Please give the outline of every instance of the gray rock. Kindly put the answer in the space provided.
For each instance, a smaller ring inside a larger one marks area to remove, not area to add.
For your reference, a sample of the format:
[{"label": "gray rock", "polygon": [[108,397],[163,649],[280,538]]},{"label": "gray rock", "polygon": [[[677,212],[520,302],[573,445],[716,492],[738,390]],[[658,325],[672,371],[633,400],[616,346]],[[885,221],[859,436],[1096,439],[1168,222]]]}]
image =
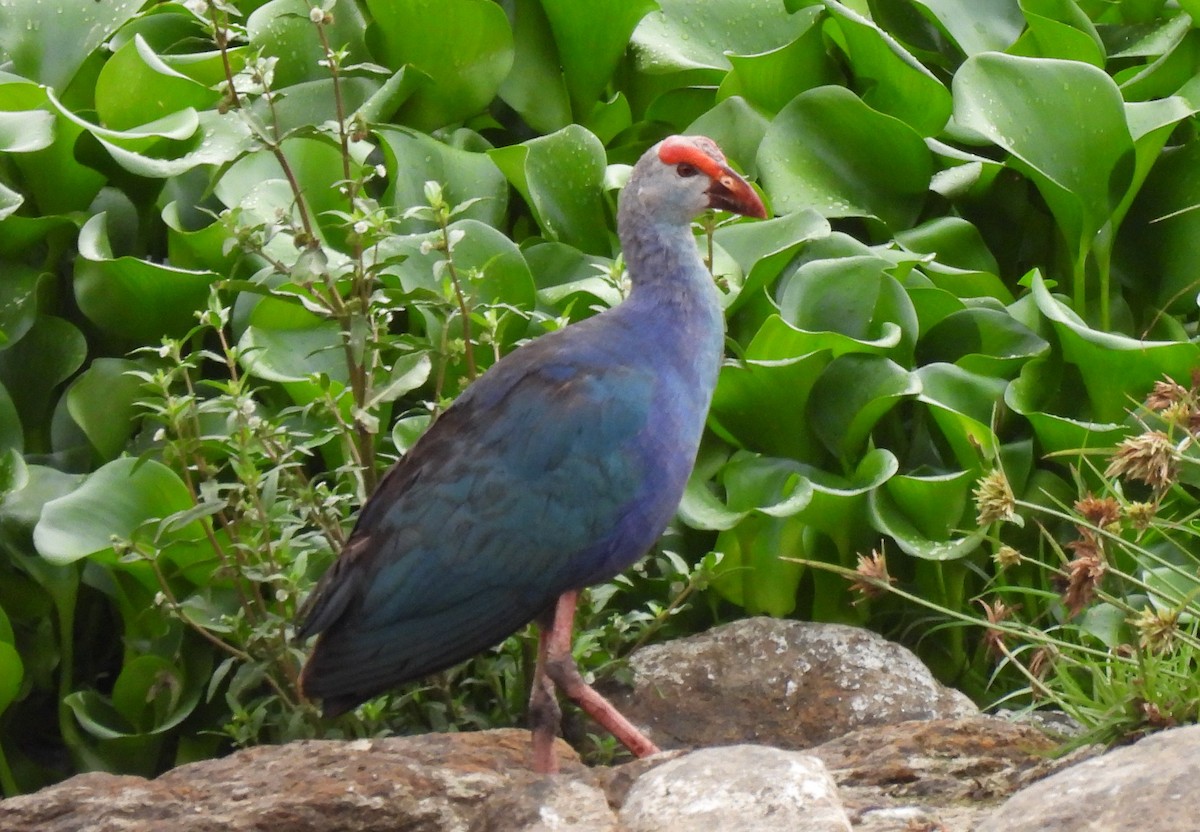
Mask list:
[{"label": "gray rock", "polygon": [[616,832],[616,817],[588,771],[564,742],[558,745],[563,774],[549,779],[529,771],[529,733],[511,730],[352,741],[304,741],[277,747],[254,747],[223,758],[181,766],[154,780],[97,773],[82,775],[36,793],[0,801],[0,829],[9,832],[259,832],[266,829],[293,832],[573,832]]},{"label": "gray rock", "polygon": [[977,832],[1141,832],[1145,830],[1184,832],[1200,829],[1200,818],[1195,801],[1200,742],[1200,725],[1155,733],[1133,745],[1117,749],[1065,769],[1018,792],[986,817]]},{"label": "gray rock", "polygon": [[726,624],[699,635],[642,649],[629,658],[634,677],[632,689],[609,690],[615,705],[663,748],[704,747],[752,742],[793,749],[808,748],[862,727],[918,719],[967,717],[980,713],[967,697],[938,683],[913,653],[869,631],[844,625],[755,618]]},{"label": "gray rock", "polygon": [[696,751],[665,763],[642,775],[633,785],[620,812],[621,821],[630,832],[712,832],[750,830],[758,832],[848,832],[852,829],[838,798],[836,786],[819,759],[802,753],[761,746],[741,745]]}]

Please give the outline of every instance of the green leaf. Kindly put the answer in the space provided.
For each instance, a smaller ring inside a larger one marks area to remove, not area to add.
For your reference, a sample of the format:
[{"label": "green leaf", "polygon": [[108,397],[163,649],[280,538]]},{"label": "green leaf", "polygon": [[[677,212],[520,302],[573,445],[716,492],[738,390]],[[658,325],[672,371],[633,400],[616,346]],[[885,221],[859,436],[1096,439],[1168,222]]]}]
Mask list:
[{"label": "green leaf", "polygon": [[591,133],[579,125],[571,125],[557,132],[519,144],[490,151],[489,155],[529,205],[538,224],[549,239],[570,244],[588,253],[607,254],[611,249],[603,197],[606,157],[602,143]]},{"label": "green leaf", "polygon": [[710,428],[737,446],[775,456],[803,460],[812,458],[819,449],[809,427],[803,417],[813,385],[831,359],[827,350],[789,358],[729,362],[722,368],[710,412]]},{"label": "green leaf", "polygon": [[[149,123],[178,111],[190,108],[197,110],[207,109],[219,100],[219,93],[171,68],[153,51],[139,34],[119,49],[107,60],[96,81],[95,95],[97,115],[104,126],[114,130],[125,130]],[[137,89],[138,95],[130,95],[130,89]]]},{"label": "green leaf", "polygon": [[[874,255],[819,259],[805,263],[782,283],[779,300],[780,316],[794,330],[812,334],[808,349],[816,349],[818,343],[829,346],[837,354],[848,352],[893,350],[902,362],[907,364],[915,341],[916,315],[910,300],[896,279],[886,272],[888,262]],[[775,335],[782,334],[775,324]]]},{"label": "green leaf", "polygon": [[509,6],[515,48],[513,66],[499,89],[499,96],[520,115],[529,126],[540,133],[550,133],[571,123],[571,102],[549,20],[539,0],[514,0]]},{"label": "green leaf", "polygon": [[775,114],[802,91],[837,82],[838,78],[836,66],[827,54],[820,21],[823,14],[818,6],[801,10],[793,19],[804,26],[795,39],[783,46],[756,54],[748,55],[730,54],[726,56],[733,68],[720,84],[718,99],[727,100],[735,96],[742,97],[763,113]]},{"label": "green leaf", "polygon": [[[382,128],[377,131],[387,163],[390,179],[385,200],[402,211],[413,206],[425,204],[424,187],[427,181],[436,181],[441,185],[444,198],[451,207],[477,199],[460,217],[474,219],[495,227],[503,227],[507,213],[509,188],[504,175],[487,154],[471,152],[445,144],[423,134],[397,128]],[[414,219],[404,220],[399,227],[404,231],[428,231],[435,227],[434,222]]]},{"label": "green leaf", "polygon": [[737,222],[719,227],[714,234],[714,243],[733,258],[745,276],[740,287],[731,287],[731,296],[727,303],[727,314],[731,314],[745,303],[751,301],[779,275],[806,243],[827,236],[830,232],[830,223],[814,211],[806,210],[759,222]]},{"label": "green leaf", "polygon": [[[70,377],[82,365],[88,350],[84,337],[74,325],[61,318],[40,315],[33,325],[20,340],[0,352],[0,382],[11,397],[21,423],[25,427],[29,450],[46,450],[51,411],[58,384]],[[11,418],[6,420],[12,431]]]},{"label": "green leaf", "polygon": [[941,132],[952,112],[951,94],[939,80],[878,25],[835,0],[823,0],[836,22],[849,58],[849,66],[865,103],[877,111],[893,116],[908,124],[922,136],[931,136]]},{"label": "green leaf", "polygon": [[1090,328],[1063,304],[1051,295],[1039,273],[1033,273],[1031,289],[1039,310],[1051,323],[1059,339],[1064,359],[1076,365],[1084,380],[1094,420],[1102,422],[1119,422],[1141,396],[1165,375],[1175,379],[1187,379],[1192,368],[1200,362],[1200,348],[1189,342],[1158,342],[1141,340]]},{"label": "green leaf", "polygon": [[53,143],[55,118],[53,114],[42,110],[27,110],[29,111],[8,112],[0,111],[0,152],[13,153],[25,153],[47,148]]},{"label": "green leaf", "polygon": [[682,131],[686,134],[707,136],[717,142],[729,160],[734,162],[750,179],[757,176],[756,156],[769,122],[765,117],[740,97],[734,96],[723,100],[705,112]]},{"label": "green leaf", "polygon": [[82,65],[102,43],[144,6],[143,0],[114,0],[98,3],[88,0],[62,0],[54,3],[23,2],[6,6],[4,15],[0,15],[0,54],[6,54],[12,61],[14,70],[24,76],[58,90],[64,90]]},{"label": "green leaf", "polygon": [[954,363],[972,372],[999,377],[1013,377],[1026,361],[1049,352],[1050,344],[1010,315],[1006,310],[984,307],[970,307],[948,314],[926,332],[920,344],[919,355],[922,363]]},{"label": "green leaf", "polygon": [[715,571],[712,587],[718,594],[741,607],[750,615],[786,616],[796,608],[797,592],[804,568],[793,560],[806,558],[805,540],[807,527],[794,518],[779,518],[767,516],[747,517],[734,528],[719,534],[713,549],[724,556]]},{"label": "green leaf", "polygon": [[8,264],[5,268],[4,278],[0,282],[0,349],[12,342],[20,340],[33,325],[37,315],[37,287],[42,276],[37,270],[18,264]]},{"label": "green leaf", "polygon": [[837,358],[827,366],[814,386],[808,407],[808,418],[816,434],[830,451],[844,462],[851,460],[862,450],[877,422],[900,402],[917,395],[921,388],[915,376],[899,365],[882,356],[863,354],[847,354]]},{"label": "green leaf", "polygon": [[[255,8],[245,22],[252,47],[261,49],[265,55],[279,58],[275,65],[273,87],[278,90],[308,81],[328,80],[330,70],[319,63],[325,56],[317,28],[309,18],[311,4],[304,0],[271,0]],[[319,3],[320,7],[332,14],[332,24],[324,25],[326,38],[333,49],[346,49],[345,65],[366,62],[372,59],[364,42],[366,22],[357,4],[349,0]],[[333,117],[331,112],[324,117]]]},{"label": "green leaf", "polygon": [[931,364],[919,368],[916,373],[922,385],[919,399],[928,405],[930,413],[950,447],[959,466],[965,470],[978,471],[983,462],[997,459],[999,443],[991,427],[995,410],[1002,403],[1007,381],[980,375],[950,364]]},{"label": "green leaf", "polygon": [[596,0],[583,4],[570,0],[541,0],[541,5],[553,35],[572,106],[577,119],[586,118],[603,92],[626,49],[632,32],[642,18],[658,5],[652,0]]},{"label": "green leaf", "polygon": [[1049,58],[1059,58],[1087,63],[1102,69],[1106,62],[1104,46],[1095,26],[1085,12],[1072,0],[1020,0],[1019,4],[1028,24],[1028,31],[1013,47],[1014,54],[1026,54]]},{"label": "green leaf", "polygon": [[513,38],[507,18],[499,5],[488,0],[368,0],[367,5],[373,21],[367,32],[367,43],[378,58],[395,70],[408,63],[429,77],[429,83],[420,87],[404,104],[398,117],[401,122],[426,131],[458,122],[483,111],[496,95],[513,64]]},{"label": "green leaf", "polygon": [[1075,257],[1090,248],[1091,242],[1129,187],[1134,168],[1134,152],[1120,93],[1112,79],[1098,68],[1077,62],[982,53],[967,60],[953,78],[956,123],[991,140],[1019,160],[1047,202]]},{"label": "green leaf", "polygon": [[[193,503],[186,486],[172,470],[153,460],[140,461],[126,457],[106,464],[90,475],[78,489],[46,503],[34,531],[34,544],[41,556],[53,564],[66,564],[111,548],[113,537],[127,541],[148,522],[189,508]],[[181,536],[195,536],[200,531],[196,528]]]},{"label": "green leaf", "polygon": [[654,74],[683,70],[708,68],[727,71],[731,66],[725,54],[755,55],[779,48],[791,42],[808,27],[805,16],[789,14],[783,3],[766,4],[748,13],[744,0],[659,0],[660,11],[648,13],[634,32],[632,40],[639,68],[644,72]]},{"label": "green leaf", "polygon": [[964,535],[958,533],[964,524],[974,525],[967,512],[971,490],[976,480],[976,471],[964,471],[955,473],[929,476],[894,476],[882,487],[871,492],[869,500],[869,514],[872,524],[878,531],[891,537],[906,554],[926,560],[946,561],[964,557],[977,549],[985,538],[986,530],[978,529]]},{"label": "green leaf", "polygon": [[81,310],[94,323],[114,335],[139,343],[154,343],[163,335],[182,335],[195,325],[195,311],[204,308],[208,298],[210,285],[218,276],[212,272],[181,269],[126,256],[114,257],[108,237],[105,213],[91,217],[80,231],[74,281],[75,296]]},{"label": "green leaf", "polygon": [[0,641],[0,715],[16,700],[19,694],[24,677],[24,668],[20,654],[10,641]]},{"label": "green leaf", "polygon": [[[1129,428],[1119,424],[1095,422],[1078,416],[1090,413],[1083,390],[1079,390],[1068,413],[1051,411],[1063,408],[1063,403],[1057,400],[1063,392],[1062,362],[1040,357],[1025,364],[1019,376],[1009,385],[1004,397],[1006,406],[1029,421],[1041,448],[1047,453],[1051,453],[1091,448],[1111,448],[1130,432]],[[1066,398],[1070,398],[1075,391],[1067,390]]]},{"label": "green leaf", "polygon": [[982,52],[1003,52],[1015,42],[1025,27],[1025,21],[1015,0],[913,0],[913,5],[920,7],[957,46],[964,53],[969,56]]},{"label": "green leaf", "polygon": [[126,446],[135,426],[134,420],[138,413],[135,403],[140,395],[141,381],[128,373],[132,370],[144,369],[143,365],[135,361],[112,358],[97,358],[89,366],[69,387],[66,394],[67,406],[71,416],[83,431],[101,458],[106,461],[115,458]]},{"label": "green leaf", "polygon": [[824,87],[802,93],[782,110],[768,128],[759,151],[758,164],[762,180],[779,214],[813,207],[827,217],[871,216],[896,229],[911,226],[925,201],[933,171],[931,155],[920,135],[904,122],[873,110],[850,91],[840,87]]}]

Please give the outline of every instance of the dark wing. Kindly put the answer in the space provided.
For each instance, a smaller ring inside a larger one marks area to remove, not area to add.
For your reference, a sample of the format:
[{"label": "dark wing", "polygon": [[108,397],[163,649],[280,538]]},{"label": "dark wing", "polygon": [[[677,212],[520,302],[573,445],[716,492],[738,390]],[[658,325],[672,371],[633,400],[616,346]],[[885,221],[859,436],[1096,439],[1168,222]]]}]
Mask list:
[{"label": "dark wing", "polygon": [[363,510],[346,549],[315,590],[299,635],[322,634],[302,677],[306,694],[324,700],[327,713],[339,713],[386,689],[456,663],[502,640],[544,610],[558,595],[616,564],[614,572],[652,543],[660,528],[639,513],[644,487],[652,478],[643,452],[655,397],[655,379],[648,367],[617,364],[603,350],[573,351],[570,361],[556,354],[554,339],[544,338],[519,350],[471,386],[385,478]]}]

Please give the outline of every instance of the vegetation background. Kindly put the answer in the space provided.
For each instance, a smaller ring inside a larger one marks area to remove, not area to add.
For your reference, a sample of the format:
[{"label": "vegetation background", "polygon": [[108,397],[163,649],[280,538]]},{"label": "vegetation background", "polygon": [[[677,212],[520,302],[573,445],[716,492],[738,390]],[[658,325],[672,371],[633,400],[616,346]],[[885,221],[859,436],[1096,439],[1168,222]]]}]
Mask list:
[{"label": "vegetation background", "polygon": [[[466,665],[324,724],[296,690],[303,649],[291,640],[295,608],[332,557],[378,476],[470,380],[516,344],[618,302],[625,289],[613,225],[614,196],[631,162],[669,132],[707,133],[759,184],[775,219],[754,224],[711,217],[698,232],[725,300],[729,346],[700,459],[675,526],[643,565],[589,595],[576,652],[593,675],[616,679],[634,647],[756,613],[865,624],[913,646],[943,679],[985,703],[1064,708],[1103,740],[1197,719],[1196,385],[1200,231],[1200,2],[1196,0],[502,0],[4,1],[0,17],[0,783],[12,795],[91,768],[150,774],[245,743],[512,724],[522,719],[529,639],[519,636]],[[595,760],[615,753],[610,740],[572,733]]]}]

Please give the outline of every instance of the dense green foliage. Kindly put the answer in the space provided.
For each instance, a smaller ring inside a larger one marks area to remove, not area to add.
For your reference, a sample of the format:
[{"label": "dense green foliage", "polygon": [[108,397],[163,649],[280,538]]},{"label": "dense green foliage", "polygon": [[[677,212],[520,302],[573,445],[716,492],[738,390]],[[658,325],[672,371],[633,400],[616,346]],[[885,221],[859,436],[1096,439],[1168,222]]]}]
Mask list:
[{"label": "dense green foliage", "polygon": [[[377,476],[475,375],[518,343],[619,301],[624,288],[613,228],[614,195],[631,161],[672,131],[710,134],[762,189],[775,220],[710,223],[700,239],[725,298],[730,341],[697,471],[664,547],[630,576],[593,591],[578,649],[585,666],[606,674],[639,642],[754,613],[859,622],[908,638],[943,676],[981,698],[1046,697],[1052,657],[1030,670],[998,634],[1030,637],[987,602],[993,630],[937,629],[897,593],[863,602],[837,572],[882,543],[900,588],[961,618],[981,591],[1018,595],[1030,621],[1094,663],[1057,665],[1058,690],[1131,702],[1147,690],[1146,656],[1161,657],[1159,678],[1194,675],[1197,555],[1189,529],[1198,507],[1191,471],[1200,225],[1200,4],[1194,0],[846,0],[504,0],[354,0],[16,2],[0,13],[0,785],[11,794],[89,767],[148,773],[237,743],[517,721],[525,694],[523,640],[327,726],[296,692],[302,649],[289,640],[297,604],[333,556]],[[1130,728],[1198,717],[1187,706],[1120,711]],[[1160,388],[1144,426],[1126,413],[1166,375],[1180,384]],[[1117,507],[1096,518],[1074,504],[1093,490]],[[1121,444],[1125,467],[1092,466],[1086,456]],[[1137,456],[1153,432],[1170,439],[1156,446],[1159,477]]]}]

